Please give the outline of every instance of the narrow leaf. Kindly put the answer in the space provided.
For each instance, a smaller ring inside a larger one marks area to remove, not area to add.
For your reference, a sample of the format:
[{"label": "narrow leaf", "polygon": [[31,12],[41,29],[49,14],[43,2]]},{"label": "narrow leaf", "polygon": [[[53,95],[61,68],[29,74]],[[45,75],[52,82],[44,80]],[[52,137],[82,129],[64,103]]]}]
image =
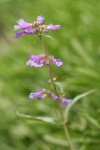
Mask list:
[{"label": "narrow leaf", "polygon": [[87,114],[84,114],[85,117],[91,124],[100,129],[100,125],[97,121],[97,120]]},{"label": "narrow leaf", "polygon": [[47,117],[37,116],[33,116],[21,113],[18,111],[16,112],[17,116],[18,116],[22,118],[29,119],[27,120],[32,120],[36,122],[40,122],[49,123],[57,125],[61,125],[60,121],[53,119],[55,118]]},{"label": "narrow leaf", "polygon": [[72,107],[72,105],[73,107],[75,103],[79,100],[85,97],[94,92],[95,92],[95,90],[91,90],[91,91],[86,92],[79,95],[74,98],[72,103],[67,106],[65,110],[65,114],[64,114],[66,117],[68,121],[68,119],[69,113]]},{"label": "narrow leaf", "polygon": [[[66,140],[58,138],[53,136],[45,135],[43,138],[45,141],[58,146],[58,145],[61,146],[68,147],[68,142]],[[79,137],[81,138],[74,138],[73,137],[72,142],[77,144],[77,143],[81,144],[79,143],[87,143],[92,144],[90,143],[94,144],[93,143],[97,144],[100,143],[99,139],[85,138]]]},{"label": "narrow leaf", "polygon": [[54,38],[48,35],[43,34],[43,36],[44,36],[51,39],[52,40],[54,40]]}]

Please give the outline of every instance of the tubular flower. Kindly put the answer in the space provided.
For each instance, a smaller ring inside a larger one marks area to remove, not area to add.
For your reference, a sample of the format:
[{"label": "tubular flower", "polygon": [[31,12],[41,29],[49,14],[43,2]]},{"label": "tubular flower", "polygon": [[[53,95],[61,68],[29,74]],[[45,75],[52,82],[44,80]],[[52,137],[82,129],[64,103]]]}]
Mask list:
[{"label": "tubular flower", "polygon": [[50,61],[55,65],[58,66],[60,66],[64,63],[59,60],[61,59],[55,59],[54,56],[50,55],[52,56],[49,56]]},{"label": "tubular flower", "polygon": [[61,104],[62,106],[66,106],[68,104],[72,103],[72,99],[66,99],[63,94],[61,97]]},{"label": "tubular flower", "polygon": [[48,94],[50,97],[51,98],[54,100],[57,100],[58,98],[58,96],[57,96],[53,93],[49,91],[48,90]]},{"label": "tubular flower", "polygon": [[34,55],[30,54],[28,55],[30,58],[26,63],[27,66],[36,67],[37,68],[38,67],[42,67],[43,65],[46,61],[46,59],[45,54],[38,55]]},{"label": "tubular flower", "polygon": [[25,22],[24,19],[20,19],[16,22],[19,24],[14,26],[14,30],[22,30],[19,32],[17,32],[15,36],[14,37],[14,38],[18,38],[24,35],[29,34],[31,35],[36,34],[40,36],[43,32],[48,32],[50,30],[58,30],[60,27],[60,25],[55,25],[51,24],[47,25],[44,24],[44,17],[40,16],[39,16],[35,19],[37,20],[32,23]]},{"label": "tubular flower", "polygon": [[38,100],[42,100],[44,97],[44,89],[38,89],[36,92],[32,93],[30,93],[29,98],[33,99],[37,98]]}]

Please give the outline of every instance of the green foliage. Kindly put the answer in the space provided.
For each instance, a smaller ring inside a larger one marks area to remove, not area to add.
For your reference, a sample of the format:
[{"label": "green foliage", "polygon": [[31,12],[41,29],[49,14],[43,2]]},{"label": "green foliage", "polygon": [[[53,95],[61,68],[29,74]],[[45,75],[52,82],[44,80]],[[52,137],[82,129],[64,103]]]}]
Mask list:
[{"label": "green foliage", "polygon": [[32,116],[25,114],[23,114],[18,111],[17,110],[17,115],[20,117],[27,119],[32,120],[35,122],[39,122],[48,123],[56,125],[61,125],[60,121],[54,119],[49,117],[43,116],[45,117],[41,116],[43,117],[39,116]]},{"label": "green foliage", "polygon": [[58,68],[52,65],[56,77],[57,75],[57,80],[62,83],[66,97],[73,98],[92,89],[96,91],[76,102],[71,109],[69,118],[68,127],[76,149],[83,150],[98,150],[100,146],[100,116],[100,101],[99,103],[100,95],[100,25],[100,1],[96,0],[64,0],[60,1],[56,0],[52,1],[48,0],[44,1],[45,0],[0,0],[0,45],[1,49],[0,54],[0,93],[0,150],[45,150],[64,150],[68,149],[67,145],[64,140],[64,135],[61,126],[57,126],[50,124],[46,124],[38,122],[34,123],[32,119],[23,119],[16,115],[16,111],[23,108],[22,114],[26,114],[32,116],[50,116],[50,118],[57,118],[54,102],[47,99],[43,101],[29,100],[28,96],[30,92],[34,91],[38,88],[49,88],[45,83],[49,80],[49,76],[47,73],[46,67],[39,69],[31,68],[25,66],[25,63],[28,59],[27,54],[30,53],[39,54],[42,52],[39,40],[36,36],[28,36],[18,39],[13,39],[14,34],[13,27],[18,19],[23,18],[29,22],[33,22],[38,15],[44,15],[46,24],[52,23],[61,25],[61,29],[57,31],[52,31],[45,37],[43,37],[48,53],[53,55],[57,58],[59,58],[65,63],[60,67]]},{"label": "green foliage", "polygon": [[68,119],[70,111],[75,104],[76,102],[85,97],[94,92],[96,90],[92,90],[90,91],[89,91],[85,93],[83,93],[79,95],[74,98],[72,103],[66,107],[65,112],[65,116],[68,121]]},{"label": "green foliage", "polygon": [[62,86],[61,83],[57,82],[55,82],[56,89],[59,94],[64,94],[64,91]]}]

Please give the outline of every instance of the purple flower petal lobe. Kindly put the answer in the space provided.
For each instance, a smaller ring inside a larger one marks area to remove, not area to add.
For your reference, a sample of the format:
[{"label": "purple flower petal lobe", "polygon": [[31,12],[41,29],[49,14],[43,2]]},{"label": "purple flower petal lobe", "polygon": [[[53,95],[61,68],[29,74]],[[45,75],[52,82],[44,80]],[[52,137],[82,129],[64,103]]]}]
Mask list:
[{"label": "purple flower petal lobe", "polygon": [[56,25],[51,24],[47,25],[47,29],[50,30],[58,30],[60,27],[60,25]]},{"label": "purple flower petal lobe", "polygon": [[26,29],[31,27],[32,25],[32,23],[28,23],[23,20],[24,19],[19,19],[17,22],[19,26],[23,29]]},{"label": "purple flower petal lobe", "polygon": [[37,22],[38,21],[42,22],[44,19],[44,17],[42,16],[38,16],[37,18]]},{"label": "purple flower petal lobe", "polygon": [[20,32],[17,32],[15,36],[14,34],[14,38],[18,38],[26,34],[25,33],[24,31]]}]

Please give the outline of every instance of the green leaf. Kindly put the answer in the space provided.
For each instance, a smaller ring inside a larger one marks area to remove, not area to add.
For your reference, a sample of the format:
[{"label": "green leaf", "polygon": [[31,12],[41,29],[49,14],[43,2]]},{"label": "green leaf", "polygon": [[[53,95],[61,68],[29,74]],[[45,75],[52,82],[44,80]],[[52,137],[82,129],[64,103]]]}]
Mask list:
[{"label": "green leaf", "polygon": [[[55,137],[54,136],[44,135],[43,138],[46,142],[48,142],[52,144],[61,146],[68,147],[68,142],[66,140]],[[77,144],[78,143],[89,143],[92,144],[90,143],[94,144],[93,143],[97,144],[100,143],[99,139],[85,138],[79,137],[81,138],[74,138],[73,137],[72,142]]]},{"label": "green leaf", "polygon": [[55,82],[56,89],[59,94],[63,94],[64,92],[63,88],[60,82]]},{"label": "green leaf", "polygon": [[43,36],[51,39],[52,40],[54,40],[54,38],[48,35],[43,34]]},{"label": "green leaf", "polygon": [[96,121],[98,120],[96,120],[92,117],[87,114],[84,114],[85,117],[91,124],[100,129],[100,124]]},{"label": "green leaf", "polygon": [[45,115],[45,117],[39,116],[33,116],[21,113],[18,111],[16,112],[17,116],[18,116],[22,118],[24,118],[29,120],[33,120],[35,122],[41,122],[48,123],[56,125],[61,125],[63,124],[59,121],[55,119],[50,117],[46,117]]},{"label": "green leaf", "polygon": [[67,147],[66,146],[68,147],[68,142],[67,141],[53,136],[52,136],[47,135],[43,136],[43,138],[45,141],[55,145],[63,146]]},{"label": "green leaf", "polygon": [[68,105],[67,106],[65,110],[64,116],[65,115],[66,116],[65,119],[66,117],[68,121],[68,119],[69,113],[72,107],[72,105],[73,107],[75,103],[79,100],[85,97],[94,92],[95,92],[95,90],[91,90],[91,91],[86,92],[79,95],[74,98],[72,103]]}]

